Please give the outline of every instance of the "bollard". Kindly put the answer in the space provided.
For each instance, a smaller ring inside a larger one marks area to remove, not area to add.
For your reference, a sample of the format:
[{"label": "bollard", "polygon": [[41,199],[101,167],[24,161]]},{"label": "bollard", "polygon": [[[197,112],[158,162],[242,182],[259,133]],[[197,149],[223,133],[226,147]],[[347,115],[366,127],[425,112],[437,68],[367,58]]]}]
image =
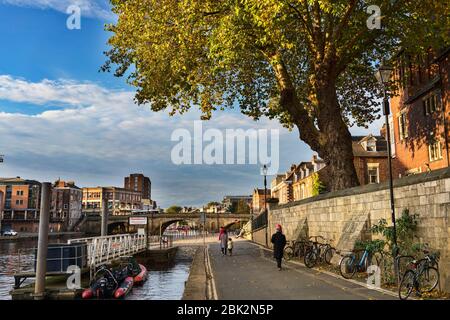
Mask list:
[{"label": "bollard", "polygon": [[41,183],[41,199],[40,210],[39,223],[38,246],[36,268],[36,279],[34,297],[35,300],[40,300],[44,299],[45,293],[45,282],[47,262],[48,238],[49,222],[50,202],[51,188],[51,184],[47,182]]},{"label": "bollard", "polygon": [[107,236],[108,234],[108,200],[103,197],[102,201],[101,218],[101,236]]}]

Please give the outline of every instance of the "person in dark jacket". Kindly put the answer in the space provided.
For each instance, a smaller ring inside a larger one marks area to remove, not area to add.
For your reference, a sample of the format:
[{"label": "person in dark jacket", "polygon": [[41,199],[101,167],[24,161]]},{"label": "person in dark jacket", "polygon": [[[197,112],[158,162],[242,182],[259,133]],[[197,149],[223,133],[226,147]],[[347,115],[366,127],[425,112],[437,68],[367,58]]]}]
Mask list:
[{"label": "person in dark jacket", "polygon": [[284,234],[282,233],[282,229],[281,225],[277,224],[276,227],[276,233],[273,234],[271,240],[274,250],[274,258],[276,259],[278,268],[281,272],[281,263],[284,251],[284,248],[286,244],[286,238]]}]

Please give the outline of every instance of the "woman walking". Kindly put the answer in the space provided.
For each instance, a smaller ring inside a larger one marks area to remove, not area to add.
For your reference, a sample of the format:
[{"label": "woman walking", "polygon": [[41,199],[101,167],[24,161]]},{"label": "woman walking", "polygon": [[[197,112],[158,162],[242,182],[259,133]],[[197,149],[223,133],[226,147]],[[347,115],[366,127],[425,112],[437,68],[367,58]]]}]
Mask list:
[{"label": "woman walking", "polygon": [[271,241],[273,244],[274,253],[274,257],[276,260],[279,271],[281,271],[281,263],[283,255],[285,244],[286,246],[286,238],[284,234],[282,232],[282,228],[280,224],[276,224],[276,231],[277,232],[272,235]]},{"label": "woman walking", "polygon": [[228,235],[226,229],[223,227],[221,227],[220,230],[219,238],[221,249],[222,254],[223,256],[227,255],[227,251]]}]

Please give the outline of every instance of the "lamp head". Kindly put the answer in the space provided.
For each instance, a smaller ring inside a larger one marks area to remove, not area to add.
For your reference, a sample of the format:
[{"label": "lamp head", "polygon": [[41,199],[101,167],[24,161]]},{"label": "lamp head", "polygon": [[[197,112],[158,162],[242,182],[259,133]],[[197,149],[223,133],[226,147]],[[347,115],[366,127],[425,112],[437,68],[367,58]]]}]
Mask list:
[{"label": "lamp head", "polygon": [[266,164],[264,164],[262,168],[263,175],[267,175],[268,169]]},{"label": "lamp head", "polygon": [[388,66],[383,66],[382,64],[375,74],[375,76],[380,85],[384,86],[385,88],[387,84],[390,80],[391,75],[393,70],[393,68]]}]

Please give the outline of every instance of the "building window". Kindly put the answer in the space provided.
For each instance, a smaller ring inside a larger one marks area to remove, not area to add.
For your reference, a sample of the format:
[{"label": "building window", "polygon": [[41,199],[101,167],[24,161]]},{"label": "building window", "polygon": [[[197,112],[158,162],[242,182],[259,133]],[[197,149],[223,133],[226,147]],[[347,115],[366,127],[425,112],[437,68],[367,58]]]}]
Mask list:
[{"label": "building window", "polygon": [[305,194],[305,184],[301,184],[300,194],[300,198],[303,199],[306,197]]},{"label": "building window", "polygon": [[399,128],[399,136],[400,140],[402,140],[408,137],[408,128],[407,123],[406,112],[401,112],[398,118]]},{"label": "building window", "polygon": [[366,150],[369,151],[377,151],[376,148],[376,140],[374,139],[370,139],[372,140],[368,140],[367,143]]},{"label": "building window", "polygon": [[23,200],[16,200],[16,205],[23,205]]},{"label": "building window", "polygon": [[379,168],[378,164],[368,164],[368,176],[369,184],[374,184],[379,183]]},{"label": "building window", "polygon": [[425,115],[430,115],[435,112],[440,110],[440,96],[439,92],[434,92],[428,96],[423,100],[423,104],[424,110]]},{"label": "building window", "polygon": [[17,190],[16,195],[19,196],[23,196],[24,195],[24,191],[22,190]]},{"label": "building window", "polygon": [[438,141],[434,143],[429,145],[429,160],[431,161],[435,161],[441,159],[442,159],[441,143]]}]

